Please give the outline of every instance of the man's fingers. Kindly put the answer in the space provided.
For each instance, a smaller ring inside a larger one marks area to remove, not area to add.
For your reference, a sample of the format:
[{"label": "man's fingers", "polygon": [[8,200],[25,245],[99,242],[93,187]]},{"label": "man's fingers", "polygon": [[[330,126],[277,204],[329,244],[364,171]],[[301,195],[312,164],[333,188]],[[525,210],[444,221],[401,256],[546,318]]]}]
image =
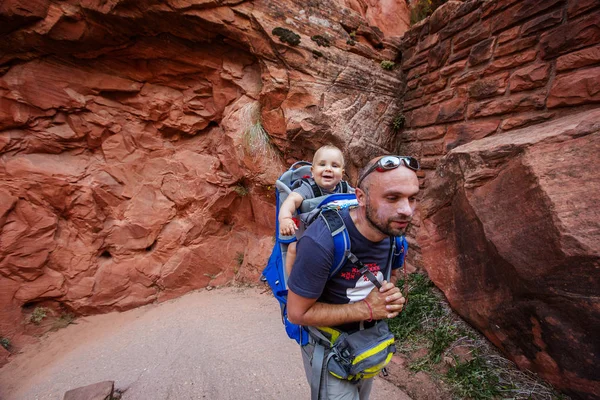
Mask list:
[{"label": "man's fingers", "polygon": [[400,288],[394,287],[390,289],[380,294],[386,297],[386,301],[390,301],[393,299],[397,298],[402,295],[399,289]]},{"label": "man's fingers", "polygon": [[403,294],[399,293],[397,295],[391,296],[386,297],[386,305],[394,305],[402,307],[405,304],[406,300],[402,295]]},{"label": "man's fingers", "polygon": [[387,314],[387,318],[389,319],[394,318],[399,315],[399,314],[403,309],[404,305],[403,304],[399,304],[393,305],[388,304],[387,306],[386,304],[386,310],[391,312]]},{"label": "man's fingers", "polygon": [[387,304],[386,306],[386,310],[393,311],[400,311],[403,309],[404,305],[405,304]]},{"label": "man's fingers", "polygon": [[391,290],[394,291],[399,291],[399,289],[393,284],[384,280],[381,287],[379,290],[381,293],[386,292]]}]

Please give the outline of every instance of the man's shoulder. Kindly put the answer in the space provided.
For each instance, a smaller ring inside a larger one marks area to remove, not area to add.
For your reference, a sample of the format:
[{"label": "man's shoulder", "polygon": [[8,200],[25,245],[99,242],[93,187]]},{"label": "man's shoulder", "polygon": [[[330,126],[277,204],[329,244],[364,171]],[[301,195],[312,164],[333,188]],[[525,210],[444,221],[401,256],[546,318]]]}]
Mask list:
[{"label": "man's shoulder", "polygon": [[341,216],[342,220],[347,227],[348,225],[349,224],[355,225],[354,224],[354,223],[350,214],[350,212],[351,208],[346,208],[338,211],[338,214]]},{"label": "man's shoulder", "polygon": [[330,229],[320,214],[308,227],[301,238],[307,237],[320,244],[324,247],[328,247],[330,244],[333,245],[332,233]]},{"label": "man's shoulder", "polygon": [[[324,248],[329,249],[333,249],[334,245],[334,232],[340,232],[339,228],[343,227],[350,234],[351,230],[347,229],[350,223],[353,227],[353,222],[348,209],[334,210],[324,209],[318,216],[308,227],[302,237],[307,236]],[[323,213],[327,213],[324,217]]]}]

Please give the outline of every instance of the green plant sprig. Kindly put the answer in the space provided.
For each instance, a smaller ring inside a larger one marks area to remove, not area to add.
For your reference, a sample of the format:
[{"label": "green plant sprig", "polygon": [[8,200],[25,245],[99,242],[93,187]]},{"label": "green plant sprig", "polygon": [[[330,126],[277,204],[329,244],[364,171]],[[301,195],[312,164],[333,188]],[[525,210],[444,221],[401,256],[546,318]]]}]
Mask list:
[{"label": "green plant sprig", "polygon": [[383,69],[388,70],[393,70],[396,64],[395,63],[395,62],[387,60],[385,60],[380,62],[380,64]]},{"label": "green plant sprig", "polygon": [[44,307],[36,307],[33,312],[30,316],[29,318],[29,322],[35,324],[35,325],[39,325],[43,319],[47,316],[48,309]]},{"label": "green plant sprig", "polygon": [[[503,398],[518,399],[555,399],[564,398],[534,374],[521,371],[510,361],[500,355],[485,338],[452,312],[442,293],[438,290],[425,274],[417,273],[408,275],[408,301],[405,308],[398,317],[387,321],[396,338],[396,345],[398,352],[409,356],[426,348],[427,354],[409,362],[409,369],[414,372],[422,371],[430,373],[431,377],[444,382],[456,398],[477,400]],[[466,359],[461,359],[452,352],[455,347],[465,348],[469,355]],[[440,373],[442,362],[451,365],[446,374]],[[404,280],[400,279],[397,283],[399,288],[404,288]]]}]

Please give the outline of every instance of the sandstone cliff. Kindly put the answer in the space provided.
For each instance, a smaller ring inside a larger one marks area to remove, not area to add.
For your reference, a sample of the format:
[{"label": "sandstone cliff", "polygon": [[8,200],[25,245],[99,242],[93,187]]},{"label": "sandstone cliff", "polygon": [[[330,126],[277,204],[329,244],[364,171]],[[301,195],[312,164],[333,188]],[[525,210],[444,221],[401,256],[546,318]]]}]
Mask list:
[{"label": "sandstone cliff", "polygon": [[400,43],[403,56],[401,67],[407,75],[402,98],[407,128],[401,132],[400,152],[418,156],[424,168],[422,214],[413,248],[420,246],[421,263],[435,283],[444,292],[453,308],[522,368],[535,371],[552,384],[576,398],[600,399],[600,342],[596,339],[600,333],[599,272],[600,264],[599,134],[600,78],[600,2],[592,0],[497,0],[450,1],[405,34]]},{"label": "sandstone cliff", "polygon": [[[317,146],[330,141],[347,149],[350,174],[355,164],[374,151],[393,148],[388,127],[398,108],[399,73],[383,70],[378,63],[396,57],[398,51],[385,40],[385,33],[399,35],[407,28],[405,2],[312,2],[144,0],[27,1],[9,0],[0,4],[0,177],[0,333],[18,346],[23,330],[36,331],[26,319],[37,306],[48,306],[55,315],[66,312],[82,314],[121,310],[174,297],[197,288],[238,280],[256,282],[270,249],[274,223],[273,182],[291,160],[309,157]],[[375,27],[387,13],[397,17]]]},{"label": "sandstone cliff", "polygon": [[[400,37],[408,25],[405,1],[330,0],[305,2],[156,0],[86,0],[82,1],[8,0],[0,4],[0,286],[0,334],[17,338],[32,325],[23,323],[38,304],[81,314],[123,309],[176,296],[193,289],[237,280],[256,281],[273,241],[273,179],[293,160],[308,158],[314,148],[329,141],[346,149],[350,177],[355,177],[357,166],[374,152],[393,151],[420,157],[423,167],[420,176],[425,197],[411,237],[411,261],[427,270],[455,309],[521,367],[531,369],[576,398],[600,397],[598,289],[598,107],[600,103],[600,5],[597,0],[483,0],[451,1]],[[406,124],[396,135],[389,126],[397,117]],[[396,62],[394,71],[382,70],[380,61]]]}]

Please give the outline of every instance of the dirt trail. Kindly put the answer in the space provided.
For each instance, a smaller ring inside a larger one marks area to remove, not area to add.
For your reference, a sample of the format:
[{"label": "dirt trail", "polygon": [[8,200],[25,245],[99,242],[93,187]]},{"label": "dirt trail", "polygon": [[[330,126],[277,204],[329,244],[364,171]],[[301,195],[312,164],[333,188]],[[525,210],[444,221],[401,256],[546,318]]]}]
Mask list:
[{"label": "dirt trail", "polygon": [[[309,400],[309,387],[305,380],[298,346],[285,335],[276,302],[269,293],[257,288],[224,288],[211,291],[198,291],[168,302],[147,306],[121,313],[114,313],[78,319],[77,323],[45,337],[38,343],[27,347],[0,371],[0,400],[61,400],[67,390],[105,380],[114,380],[116,388],[124,390],[123,400],[203,399],[288,400]],[[404,392],[384,379],[376,378],[372,400],[411,400]]]}]

